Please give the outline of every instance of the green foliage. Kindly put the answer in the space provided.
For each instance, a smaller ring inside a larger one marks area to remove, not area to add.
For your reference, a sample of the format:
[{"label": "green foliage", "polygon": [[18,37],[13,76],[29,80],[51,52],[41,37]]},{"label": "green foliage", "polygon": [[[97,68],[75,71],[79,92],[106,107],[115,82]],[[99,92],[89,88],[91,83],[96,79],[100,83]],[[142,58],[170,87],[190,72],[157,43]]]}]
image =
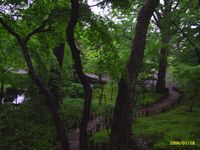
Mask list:
[{"label": "green foliage", "polygon": [[66,127],[69,126],[71,126],[71,124],[78,120],[80,120],[83,106],[83,99],[77,98],[67,98],[65,99],[64,99],[62,104],[61,107],[60,112],[63,119]]},{"label": "green foliage", "polygon": [[[198,137],[199,137],[200,133],[199,125],[200,121],[195,118],[200,115],[200,109],[197,107],[195,107],[194,112],[187,112],[186,110],[186,106],[180,106],[169,112],[162,114],[150,117],[138,118],[133,126],[133,132],[138,136],[148,137],[153,145],[154,149],[154,150],[175,149],[185,149],[190,148],[199,149],[200,147],[200,141]],[[170,141],[195,141],[196,145],[194,146],[170,146]]]},{"label": "green foliage", "polygon": [[185,92],[186,99],[188,99],[192,101],[198,100],[199,96],[200,86],[200,80],[199,76],[200,72],[200,65],[193,65],[183,64],[179,64],[174,68],[172,70],[174,77],[175,80],[178,81],[178,84],[181,85],[182,90]]},{"label": "green foliage", "polygon": [[[59,87],[64,89],[64,96],[69,97],[64,99],[60,112],[64,121],[67,126],[73,122],[80,119],[82,114],[84,93],[82,85],[73,81],[73,64],[69,48],[66,45],[64,62],[62,70],[63,79],[63,83],[58,82],[58,74],[51,74],[49,70],[53,66],[58,65],[52,50],[60,43],[66,42],[66,25],[69,20],[70,10],[70,0],[33,0],[28,2],[27,0],[2,0],[0,4],[7,6],[8,12],[2,9],[1,18],[5,20],[9,26],[23,38],[32,31],[43,24],[48,31],[38,33],[32,36],[28,44],[30,55],[35,71],[49,87]],[[80,2],[80,13],[78,22],[75,32],[76,44],[80,51],[84,72],[109,75],[113,81],[117,82],[126,66],[130,53],[138,9],[144,1],[116,0],[108,0],[104,3],[99,4],[100,8],[109,8],[109,14],[106,16],[95,15],[85,1]],[[19,76],[12,73],[7,68],[19,69],[20,68],[26,69],[21,48],[14,37],[7,33],[1,25],[0,27],[0,81],[4,80],[6,86],[12,86],[21,89],[28,89],[28,95],[37,100],[37,102],[31,102],[18,106],[12,106],[4,105],[0,106],[1,111],[0,118],[0,149],[20,149],[45,149],[49,150],[54,148],[54,144],[55,132],[49,111],[46,106],[38,101],[44,99],[38,95],[34,96],[39,90],[27,75]],[[149,31],[147,37],[146,47],[144,57],[144,64],[138,79],[138,90],[143,87],[139,84],[148,78],[152,78],[152,69],[157,70],[159,61],[159,51],[161,47],[168,47],[172,50],[169,54],[170,66],[170,76],[177,81],[186,94],[187,100],[193,100],[196,92],[195,100],[199,100],[200,82],[199,76],[200,72],[200,67],[197,63],[194,49],[194,45],[198,48],[200,47],[199,20],[200,20],[199,9],[199,1],[193,1],[181,0],[176,10],[172,10],[171,18],[187,35],[193,43],[193,46],[171,23],[170,31],[166,30],[161,34],[170,34],[171,38],[170,45],[166,45],[160,42],[160,31],[154,25],[150,25]],[[134,131],[137,135],[142,134],[149,136],[155,137],[157,141],[154,145],[154,149],[166,148],[173,149],[173,147],[169,147],[169,140],[183,139],[194,140],[199,137],[198,121],[193,117],[199,114],[199,109],[195,107],[194,113],[183,112],[181,107],[166,114],[156,116],[137,120]],[[111,100],[111,89],[108,83],[104,89],[102,106],[99,106],[99,98],[101,93],[101,89],[94,86],[93,100],[91,109],[93,114],[103,112],[108,108],[113,107],[117,94],[117,86],[114,84],[113,96]],[[162,96],[151,92],[144,93],[145,97],[139,92],[137,105],[141,105],[146,106],[154,103]],[[108,136],[105,130],[94,135],[91,139],[98,143],[102,143],[108,141]],[[168,15],[162,22],[162,28],[166,28],[169,21]],[[159,12],[164,12],[163,5],[161,5]],[[186,123],[188,127],[182,125]],[[97,3],[101,1],[96,0]]]},{"label": "green foliage", "polygon": [[137,101],[136,106],[143,107],[151,105],[155,103],[159,100],[160,100],[161,96],[162,97],[164,96],[153,91],[148,91],[144,93],[137,93],[140,94],[136,97],[138,98]]},{"label": "green foliage", "polygon": [[174,69],[174,73],[179,81],[182,85],[186,85],[192,87],[193,85],[194,89],[196,86],[194,87],[194,85],[198,85],[200,84],[199,76],[200,72],[200,65],[192,65],[182,64],[178,64]]},{"label": "green foliage", "polygon": [[107,143],[109,141],[109,137],[108,132],[110,132],[110,130],[103,129],[105,130],[100,130],[102,131],[97,132],[91,136],[93,137],[90,138],[90,142],[91,140],[93,143],[104,144],[102,143]]},{"label": "green foliage", "polygon": [[84,96],[84,91],[82,85],[80,83],[76,83],[68,81],[68,82],[63,85],[64,87],[63,86],[64,95],[67,96],[74,98],[81,98],[79,97],[83,98]]},{"label": "green foliage", "polygon": [[13,150],[23,150],[21,149],[31,150],[35,149],[40,150],[53,150],[55,146],[55,137],[56,135],[53,121],[47,107],[37,101],[31,100],[31,103],[30,101],[26,102],[22,105],[15,106],[13,105],[0,105],[0,112],[1,110],[0,119],[0,149]]}]

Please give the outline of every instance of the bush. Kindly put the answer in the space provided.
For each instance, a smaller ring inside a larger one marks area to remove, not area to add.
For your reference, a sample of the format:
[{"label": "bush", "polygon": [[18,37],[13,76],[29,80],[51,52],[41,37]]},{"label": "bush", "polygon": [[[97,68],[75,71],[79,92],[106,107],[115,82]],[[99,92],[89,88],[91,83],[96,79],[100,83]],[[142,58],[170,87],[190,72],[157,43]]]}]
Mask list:
[{"label": "bush", "polygon": [[84,91],[82,85],[79,83],[70,83],[72,82],[68,83],[68,84],[64,86],[64,92],[65,96],[68,96],[74,98],[83,98],[84,96]]},{"label": "bush", "polygon": [[111,132],[109,128],[108,132],[106,129],[104,129],[98,132],[94,133],[90,139],[90,141],[92,141],[94,143],[103,144],[108,142],[109,138],[109,137],[108,133]]},{"label": "bush", "polygon": [[0,113],[1,111],[0,118],[0,149],[3,150],[35,150],[33,149],[42,150],[53,150],[55,146],[55,135],[56,135],[53,121],[49,112],[49,111],[46,106],[42,105],[38,102],[26,102],[26,103],[19,105],[16,106],[12,105],[1,105],[0,108]]}]

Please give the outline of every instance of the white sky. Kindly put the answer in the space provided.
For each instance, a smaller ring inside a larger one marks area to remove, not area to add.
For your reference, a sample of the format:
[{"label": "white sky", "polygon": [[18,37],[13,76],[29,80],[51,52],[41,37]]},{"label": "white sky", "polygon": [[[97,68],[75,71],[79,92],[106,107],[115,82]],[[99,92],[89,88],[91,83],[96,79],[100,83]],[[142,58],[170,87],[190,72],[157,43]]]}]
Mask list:
[{"label": "white sky", "polygon": [[[91,7],[91,9],[95,14],[103,16],[107,16],[109,13],[109,8],[107,6],[103,9],[99,8],[101,7],[95,6],[93,7]],[[88,0],[89,7],[90,6],[94,5],[100,2],[93,0]]]}]

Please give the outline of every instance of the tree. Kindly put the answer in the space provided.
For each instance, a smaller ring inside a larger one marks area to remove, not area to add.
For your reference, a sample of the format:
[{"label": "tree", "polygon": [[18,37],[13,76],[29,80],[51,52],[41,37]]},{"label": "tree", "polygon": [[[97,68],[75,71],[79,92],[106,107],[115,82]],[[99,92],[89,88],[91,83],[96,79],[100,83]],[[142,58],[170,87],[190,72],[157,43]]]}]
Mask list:
[{"label": "tree", "polygon": [[[56,103],[56,99],[54,95],[49,89],[47,86],[36,73],[33,66],[30,56],[29,51],[29,47],[28,49],[27,43],[31,36],[39,32],[41,30],[37,31],[37,29],[33,30],[37,32],[30,32],[24,39],[16,32],[4,21],[2,16],[1,15],[0,22],[1,24],[9,33],[15,37],[22,49],[23,54],[28,68],[29,74],[31,78],[40,90],[47,98],[50,104],[51,111],[54,121],[58,134],[59,138],[61,142],[61,146],[63,150],[68,150],[69,148],[68,140],[66,134],[65,129],[60,118]],[[33,34],[31,33],[35,33]]]},{"label": "tree", "polygon": [[0,95],[0,106],[2,103],[2,101],[4,93],[4,79],[2,78],[1,82]]},{"label": "tree", "polygon": [[138,16],[135,30],[135,34],[132,45],[132,51],[128,62],[125,70],[123,73],[122,77],[119,82],[119,89],[114,110],[113,119],[111,129],[111,143],[117,147],[114,148],[117,149],[121,149],[117,146],[122,146],[126,145],[131,146],[133,141],[132,136],[133,106],[135,102],[136,86],[137,77],[141,68],[143,60],[145,46],[146,40],[146,36],[149,23],[152,15],[159,2],[159,0],[147,0],[149,1],[145,1],[144,5],[141,9]]},{"label": "tree", "polygon": [[164,93],[167,91],[166,88],[166,77],[168,61],[167,60],[169,52],[170,33],[171,17],[171,12],[173,1],[169,0],[164,0],[164,5],[163,9],[161,6],[161,13],[158,11],[155,12],[153,16],[154,16],[154,21],[155,19],[156,24],[160,30],[161,38],[161,45],[160,56],[158,72],[158,77],[156,87],[156,91],[159,93]]},{"label": "tree", "polygon": [[64,54],[65,43],[59,43],[59,45],[54,48],[53,51],[53,52],[57,59],[57,64],[53,65],[50,69],[51,74],[50,75],[50,79],[49,84],[51,87],[51,91],[55,96],[57,100],[56,103],[57,101],[57,106],[59,107],[62,102],[63,97],[62,94],[62,68],[63,64]]},{"label": "tree", "polygon": [[[199,18],[198,11],[199,13],[199,3],[196,1],[181,1],[178,8],[177,9],[176,13],[174,14],[175,16],[173,20],[172,19],[172,24],[175,29],[177,32],[177,40],[180,47],[188,47],[190,50],[190,46],[193,49],[192,52],[186,54],[189,58],[191,54],[192,55],[197,59],[192,59],[199,64],[200,64],[200,48],[198,44],[196,43],[199,43],[199,39],[200,35],[198,22]],[[186,12],[189,15],[185,16]],[[187,49],[181,49],[185,51]]]},{"label": "tree", "polygon": [[91,107],[92,91],[89,81],[87,77],[84,73],[82,67],[80,55],[80,50],[77,48],[74,37],[74,30],[78,20],[79,10],[79,0],[71,0],[71,17],[68,25],[66,30],[67,36],[67,41],[72,53],[72,57],[73,57],[75,69],[80,81],[83,86],[85,94],[84,97],[84,104],[83,113],[80,125],[80,133],[79,140],[80,150],[87,150],[88,148],[88,142],[87,129],[87,125],[89,121],[90,111]]}]

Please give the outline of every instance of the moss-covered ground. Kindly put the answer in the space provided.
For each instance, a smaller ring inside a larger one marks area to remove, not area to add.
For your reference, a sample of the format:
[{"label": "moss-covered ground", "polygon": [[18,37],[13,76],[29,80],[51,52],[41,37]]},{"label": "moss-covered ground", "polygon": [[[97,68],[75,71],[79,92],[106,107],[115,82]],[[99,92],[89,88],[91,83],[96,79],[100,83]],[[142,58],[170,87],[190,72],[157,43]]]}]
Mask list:
[{"label": "moss-covered ground", "polygon": [[[195,150],[199,150],[200,148],[200,109],[199,107],[194,107],[193,112],[186,111],[188,110],[188,105],[183,104],[179,106],[168,112],[157,115],[150,117],[137,118],[134,125],[133,126],[133,131],[137,138],[138,137],[142,137],[148,140],[148,141],[153,149],[154,150],[190,150],[188,149]],[[90,140],[92,140],[95,142],[99,143],[103,143],[107,141],[108,139],[108,135],[106,130],[103,130],[93,135]],[[173,141],[179,141],[181,145],[170,145],[170,143],[173,144],[172,140]],[[195,141],[195,145],[193,145],[194,143]]]},{"label": "moss-covered ground", "polygon": [[[99,99],[101,91],[102,90],[98,87],[93,89],[93,95],[91,109],[91,113],[94,114],[98,114],[106,111],[106,107],[107,109],[115,107],[114,106],[117,94],[117,84],[113,85],[113,92],[112,92],[112,88],[110,84],[106,84],[103,91],[103,98],[100,106],[99,103]],[[80,120],[82,112],[83,106],[83,99],[81,98],[69,98],[69,97],[64,99],[62,104],[61,107],[61,111],[60,111],[66,126],[70,126],[71,125],[78,120]],[[143,98],[140,96],[139,95],[138,104],[140,107],[152,104],[153,103],[161,97],[163,95],[156,94],[156,93],[151,91],[147,91],[145,94],[145,97]],[[112,97],[111,94],[111,92],[112,93]]]}]

